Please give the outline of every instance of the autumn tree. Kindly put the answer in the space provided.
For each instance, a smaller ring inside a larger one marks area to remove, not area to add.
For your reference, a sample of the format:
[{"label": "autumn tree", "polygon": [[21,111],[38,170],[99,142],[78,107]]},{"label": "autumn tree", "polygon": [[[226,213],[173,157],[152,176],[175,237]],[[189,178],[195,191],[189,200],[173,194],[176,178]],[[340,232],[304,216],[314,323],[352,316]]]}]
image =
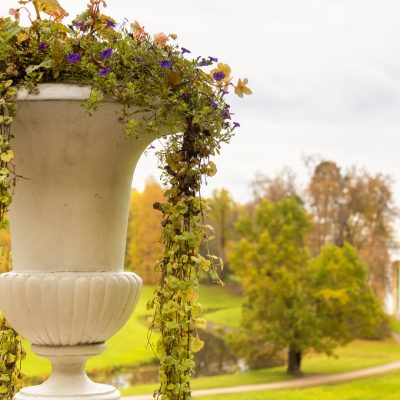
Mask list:
[{"label": "autumn tree", "polygon": [[356,252],[348,244],[342,249],[334,246],[323,248],[318,258],[312,262],[306,244],[306,235],[311,226],[309,218],[304,207],[298,198],[286,197],[275,203],[263,199],[257,208],[255,220],[243,218],[238,222],[238,231],[242,233],[242,238],[233,248],[230,254],[231,267],[241,279],[247,299],[243,312],[243,327],[245,332],[241,348],[244,356],[254,353],[255,347],[260,353],[264,347],[271,347],[271,353],[287,349],[287,373],[300,376],[302,358],[305,352],[313,350],[331,354],[334,348],[348,342],[358,334],[360,330],[369,332],[377,326],[377,320],[383,317],[380,307],[367,285],[365,268],[357,256]]},{"label": "autumn tree", "polygon": [[347,215],[348,211],[346,207],[344,184],[340,170],[336,164],[332,162],[323,162],[316,166],[315,170],[308,187],[309,199],[314,221],[314,226],[312,234],[312,246],[313,254],[318,254],[322,246],[326,243],[333,243],[339,246],[343,244],[343,232],[345,229],[344,224],[348,219]]},{"label": "autumn tree", "polygon": [[9,227],[8,219],[6,219],[0,228],[0,273],[6,272],[11,269],[11,245]]},{"label": "autumn tree", "polygon": [[157,282],[159,278],[154,270],[156,263],[162,252],[162,247],[160,239],[161,233],[161,214],[152,207],[155,202],[161,202],[163,198],[163,191],[161,186],[152,178],[147,180],[143,193],[132,190],[131,195],[130,213],[128,226],[126,259],[126,269],[136,272],[142,277],[144,283],[153,284]]},{"label": "autumn tree", "polygon": [[390,278],[390,265],[389,252],[393,242],[393,221],[396,216],[389,178],[381,174],[372,175],[365,171],[353,167],[343,172],[334,162],[324,161],[316,166],[308,188],[308,199],[314,220],[314,228],[311,235],[311,247],[313,254],[318,254],[320,248],[326,243],[333,243],[341,247],[346,241],[354,246],[369,269],[369,281],[379,297],[383,302]]},{"label": "autumn tree", "polygon": [[274,176],[271,177],[260,172],[257,172],[250,185],[253,199],[253,203],[258,204],[262,199],[266,199],[274,203],[288,196],[298,196],[298,189],[296,183],[296,175],[289,167],[285,167]]}]

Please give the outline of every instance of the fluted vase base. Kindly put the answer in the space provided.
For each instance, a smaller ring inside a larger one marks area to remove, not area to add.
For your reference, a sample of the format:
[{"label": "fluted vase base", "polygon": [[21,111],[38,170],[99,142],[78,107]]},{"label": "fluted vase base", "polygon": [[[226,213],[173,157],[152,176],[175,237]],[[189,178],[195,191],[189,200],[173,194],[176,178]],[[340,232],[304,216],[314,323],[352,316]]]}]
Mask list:
[{"label": "fluted vase base", "polygon": [[105,346],[104,344],[95,344],[91,345],[71,346],[32,346],[32,350],[38,355],[48,358],[52,365],[52,372],[47,381],[40,385],[23,388],[14,398],[14,400],[91,400],[119,400],[121,397],[120,392],[110,385],[98,384],[90,380],[85,371],[84,367],[86,362],[91,356],[96,355],[102,352]]}]

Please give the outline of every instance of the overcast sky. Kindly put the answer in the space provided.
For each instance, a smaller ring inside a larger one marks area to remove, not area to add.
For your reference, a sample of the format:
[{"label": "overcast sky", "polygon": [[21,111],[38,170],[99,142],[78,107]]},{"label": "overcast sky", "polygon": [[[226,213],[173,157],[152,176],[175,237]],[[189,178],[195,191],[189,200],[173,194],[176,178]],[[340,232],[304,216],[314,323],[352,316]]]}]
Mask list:
[{"label": "overcast sky", "polygon": [[[177,33],[180,44],[190,49],[193,56],[214,56],[231,66],[235,78],[247,77],[254,94],[244,99],[231,96],[232,109],[242,126],[229,146],[225,146],[217,162],[220,171],[209,183],[204,194],[223,186],[230,190],[238,201],[246,201],[250,195],[248,186],[256,171],[272,174],[285,166],[290,166],[298,173],[300,182],[306,180],[306,170],[302,164],[302,155],[318,154],[346,166],[354,164],[367,167],[371,172],[383,172],[393,176],[396,195],[400,204],[400,1],[394,0],[251,0],[246,2],[229,0],[209,1],[110,0],[106,13],[117,19],[138,20],[151,33]],[[141,189],[148,175],[159,176],[155,156],[146,156],[140,160],[134,179],[134,186]],[[85,7],[86,0],[59,1],[73,16]],[[17,2],[2,0],[0,10],[3,15]]]}]

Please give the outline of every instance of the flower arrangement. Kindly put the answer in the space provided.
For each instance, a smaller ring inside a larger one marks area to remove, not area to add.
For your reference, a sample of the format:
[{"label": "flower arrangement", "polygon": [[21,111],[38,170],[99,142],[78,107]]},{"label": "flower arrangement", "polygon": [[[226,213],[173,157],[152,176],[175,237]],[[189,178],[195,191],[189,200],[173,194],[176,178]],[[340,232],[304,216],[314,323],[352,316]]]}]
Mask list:
[{"label": "flower arrangement", "polygon": [[[101,7],[106,7],[105,0],[90,0],[86,10],[68,24],[62,22],[68,14],[56,0],[19,0],[19,7],[10,10],[10,17],[0,18],[0,218],[2,222],[12,199],[12,191],[19,178],[13,161],[12,138],[12,123],[17,114],[16,94],[19,88],[24,87],[35,92],[39,83],[62,82],[85,84],[91,87],[91,95],[82,105],[89,114],[97,109],[105,96],[110,96],[121,105],[119,119],[125,126],[126,134],[133,137],[149,133],[160,135],[161,129],[167,127],[172,134],[165,139],[165,146],[157,153],[166,189],[164,203],[154,205],[162,214],[164,252],[156,268],[160,273],[160,283],[149,306],[154,312],[152,329],[161,333],[156,350],[160,363],[160,387],[154,395],[166,399],[182,400],[191,398],[190,379],[194,367],[193,354],[203,346],[195,330],[204,324],[198,302],[198,270],[214,271],[218,263],[212,256],[204,257],[199,254],[199,244],[210,236],[210,228],[202,224],[206,208],[199,195],[203,177],[213,176],[217,169],[211,158],[220,153],[221,143],[228,143],[239,123],[232,120],[232,112],[225,98],[231,89],[239,96],[251,94],[245,78],[234,85],[230,67],[213,56],[190,58],[190,50],[177,44],[177,35],[160,33],[151,36],[138,22],[117,24],[114,19],[102,13]],[[0,336],[0,376],[18,376],[18,354],[12,354],[10,334],[7,326],[7,335]],[[18,386],[15,379],[0,379],[0,393],[11,399]],[[22,13],[29,17],[30,25],[25,27],[19,23]],[[138,112],[147,116],[142,123],[135,119]]]}]

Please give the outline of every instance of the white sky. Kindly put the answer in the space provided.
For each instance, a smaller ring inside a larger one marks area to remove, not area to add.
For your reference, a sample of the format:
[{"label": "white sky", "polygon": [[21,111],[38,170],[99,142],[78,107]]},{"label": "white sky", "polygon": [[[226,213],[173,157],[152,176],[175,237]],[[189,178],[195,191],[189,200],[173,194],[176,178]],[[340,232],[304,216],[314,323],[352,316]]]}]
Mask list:
[{"label": "white sky", "polygon": [[[236,200],[245,201],[249,199],[250,193],[248,186],[256,171],[272,174],[285,166],[291,166],[303,181],[307,173],[301,162],[302,155],[318,154],[338,162],[342,166],[354,164],[367,167],[371,172],[383,172],[393,176],[396,195],[400,202],[400,1],[392,0],[252,0],[245,2],[226,0],[213,1],[153,0],[110,0],[106,13],[117,19],[138,20],[151,33],[177,33],[180,44],[190,49],[193,56],[215,56],[231,66],[235,77],[247,77],[254,94],[244,99],[231,96],[232,110],[237,112],[235,119],[243,125],[229,146],[225,146],[217,162],[220,171],[209,183],[204,194],[223,186],[231,191]],[[133,185],[141,190],[148,175],[159,176],[154,155],[140,159],[134,178]],[[59,1],[73,16],[85,8],[86,0]],[[14,0],[1,0],[0,13],[6,14],[9,8],[17,6]]]}]

